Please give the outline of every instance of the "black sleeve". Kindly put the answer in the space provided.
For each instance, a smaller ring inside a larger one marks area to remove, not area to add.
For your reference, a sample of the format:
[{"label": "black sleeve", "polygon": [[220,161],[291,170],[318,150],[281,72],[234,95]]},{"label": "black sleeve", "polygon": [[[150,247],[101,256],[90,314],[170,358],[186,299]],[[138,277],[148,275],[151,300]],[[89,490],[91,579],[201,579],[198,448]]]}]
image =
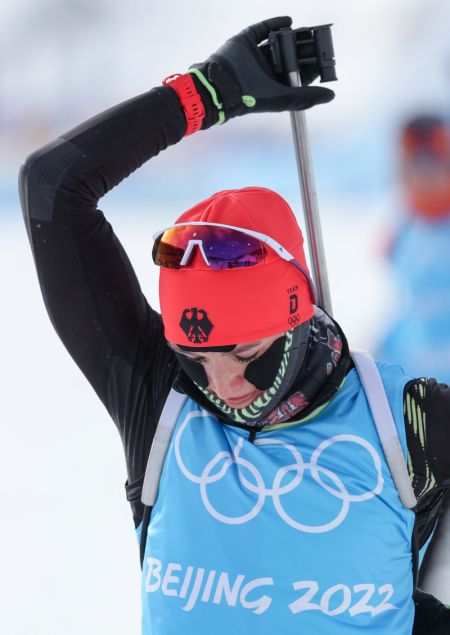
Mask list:
[{"label": "black sleeve", "polygon": [[448,635],[450,632],[450,609],[434,597],[416,588],[414,593],[415,615],[413,631],[413,635]]},{"label": "black sleeve", "polygon": [[404,401],[404,414],[408,452],[408,465],[412,484],[418,502],[415,509],[416,517],[415,534],[417,547],[423,546],[434,529],[445,493],[450,481],[450,387],[435,380],[421,378],[408,383],[405,388]]},{"label": "black sleeve", "polygon": [[413,486],[417,498],[419,499],[433,489],[445,487],[450,485],[450,388],[447,384],[439,383],[434,379],[426,379],[422,378],[409,382],[405,388],[404,411],[409,462]]},{"label": "black sleeve", "polygon": [[[98,200],[147,160],[181,139],[185,132],[186,122],[177,96],[170,87],[161,87],[127,101],[91,119],[31,155],[21,169],[19,181],[22,208],[45,304],[51,320],[62,341],[106,407],[119,429],[125,450],[128,474],[128,497],[138,498],[140,482],[157,420],[177,370],[173,353],[166,344],[160,315],[147,304],[129,260],[111,227],[97,207]],[[137,505],[134,517],[141,515]]]}]

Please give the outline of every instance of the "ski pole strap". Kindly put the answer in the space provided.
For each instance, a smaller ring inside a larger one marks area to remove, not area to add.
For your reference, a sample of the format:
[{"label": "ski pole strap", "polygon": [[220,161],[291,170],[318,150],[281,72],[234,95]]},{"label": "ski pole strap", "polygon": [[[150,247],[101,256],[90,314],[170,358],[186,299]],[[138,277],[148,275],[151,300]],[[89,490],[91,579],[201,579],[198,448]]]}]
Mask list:
[{"label": "ski pole strap", "polygon": [[141,497],[142,503],[147,506],[152,507],[156,501],[159,485],[160,478],[168,448],[178,417],[187,399],[186,395],[178,392],[172,388],[163,407],[151,447],[145,473]]},{"label": "ski pole strap", "polygon": [[365,351],[352,351],[351,355],[367,398],[388,465],[402,503],[407,508],[415,508],[417,501],[411,483],[405,459],[392,413],[378,369],[372,357]]}]

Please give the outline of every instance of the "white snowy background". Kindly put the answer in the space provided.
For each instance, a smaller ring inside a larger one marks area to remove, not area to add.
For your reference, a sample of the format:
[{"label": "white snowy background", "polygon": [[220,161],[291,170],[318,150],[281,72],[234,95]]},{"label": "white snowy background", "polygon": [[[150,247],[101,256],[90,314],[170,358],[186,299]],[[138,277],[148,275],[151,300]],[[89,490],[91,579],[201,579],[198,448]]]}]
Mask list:
[{"label": "white snowy background", "polygon": [[[334,312],[354,347],[374,348],[395,305],[395,294],[379,250],[386,230],[396,222],[394,135],[401,119],[423,108],[446,112],[450,94],[450,4],[444,0],[376,0],[319,0],[303,4],[292,0],[156,2],[138,0],[17,0],[0,4],[0,388],[1,402],[0,437],[0,632],[5,635],[138,634],[140,617],[138,552],[129,507],[124,494],[125,468],[120,440],[106,412],[58,340],[44,311],[15,189],[19,165],[28,153],[99,110],[159,84],[162,78],[205,58],[229,37],[247,25],[273,15],[291,14],[295,27],[332,22],[337,65],[336,100],[308,114]],[[156,276],[150,257],[152,232],[214,190],[255,184],[273,187],[286,197],[301,218],[301,210],[288,115],[258,115],[233,121],[225,127],[198,134],[160,155],[100,202],[131,258],[149,300],[157,307]],[[450,601],[450,583],[437,585],[443,599]]]}]

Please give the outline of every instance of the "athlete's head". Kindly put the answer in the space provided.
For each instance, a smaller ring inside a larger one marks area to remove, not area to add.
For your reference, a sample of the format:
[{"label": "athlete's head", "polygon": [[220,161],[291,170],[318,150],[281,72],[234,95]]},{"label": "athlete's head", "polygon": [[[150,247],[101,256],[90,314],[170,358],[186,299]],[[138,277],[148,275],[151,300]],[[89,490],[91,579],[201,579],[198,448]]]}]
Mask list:
[{"label": "athlete's head", "polygon": [[[256,341],[282,333],[311,318],[313,314],[313,302],[307,277],[296,266],[284,259],[261,238],[221,227],[225,225],[268,236],[291,254],[307,273],[302,234],[291,209],[279,195],[269,189],[251,187],[238,190],[222,191],[199,203],[178,218],[175,225],[180,228],[164,233],[155,243],[160,255],[160,303],[166,339],[173,344],[202,349],[218,346],[227,346]],[[220,226],[211,225],[186,227],[190,223],[212,223]]]},{"label": "athlete's head", "polygon": [[176,350],[181,364],[197,385],[207,389],[230,405],[250,402],[274,384],[291,344],[298,346],[309,334],[309,321],[313,314],[313,291],[306,264],[301,231],[288,204],[275,192],[263,188],[251,187],[238,190],[222,191],[201,202],[180,216],[173,227],[156,238],[153,258],[160,266],[160,303],[166,338]]},{"label": "athlete's head", "polygon": [[400,165],[403,189],[408,208],[413,214],[432,219],[450,214],[450,126],[442,117],[428,115],[415,117],[407,122],[402,129],[400,135]]}]

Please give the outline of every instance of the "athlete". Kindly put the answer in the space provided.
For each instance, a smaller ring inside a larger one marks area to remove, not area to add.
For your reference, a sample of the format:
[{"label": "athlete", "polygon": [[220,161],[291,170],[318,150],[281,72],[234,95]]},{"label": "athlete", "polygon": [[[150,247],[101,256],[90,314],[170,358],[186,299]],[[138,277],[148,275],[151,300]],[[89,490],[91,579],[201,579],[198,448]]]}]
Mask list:
[{"label": "athlete", "polygon": [[[255,24],[231,39],[205,61],[163,85],[94,117],[29,157],[20,174],[21,201],[45,303],[55,329],[113,418],[124,442],[128,475],[126,490],[144,549],[142,586],[143,634],[172,635],[184,632],[227,634],[231,632],[345,634],[365,631],[375,634],[448,633],[450,618],[445,608],[433,598],[417,591],[414,597],[414,553],[430,532],[437,507],[450,478],[447,421],[450,405],[449,389],[432,379],[411,379],[395,366],[379,366],[418,504],[414,512],[402,505],[384,456],[367,402],[342,329],[317,304],[304,257],[301,232],[289,207],[279,195],[260,186],[217,192],[156,232],[152,258],[160,268],[161,316],[147,304],[126,254],[97,205],[100,198],[150,158],[189,134],[247,113],[299,110],[332,100],[333,93],[324,87],[289,88],[278,81],[259,46],[271,30],[291,26],[290,18],[281,17]],[[160,415],[172,388],[188,397],[177,418],[160,479],[157,499],[150,516],[141,499],[146,466]],[[151,518],[143,529],[143,515]]]},{"label": "athlete", "polygon": [[435,373],[446,382],[450,382],[450,345],[448,333],[450,310],[448,299],[450,284],[450,265],[448,245],[450,238],[450,127],[443,117],[431,114],[417,116],[406,121],[400,132],[398,142],[399,188],[403,212],[399,217],[399,227],[390,241],[389,261],[401,304],[396,308],[397,314],[379,347],[377,354],[383,361],[400,363],[408,373]]}]

